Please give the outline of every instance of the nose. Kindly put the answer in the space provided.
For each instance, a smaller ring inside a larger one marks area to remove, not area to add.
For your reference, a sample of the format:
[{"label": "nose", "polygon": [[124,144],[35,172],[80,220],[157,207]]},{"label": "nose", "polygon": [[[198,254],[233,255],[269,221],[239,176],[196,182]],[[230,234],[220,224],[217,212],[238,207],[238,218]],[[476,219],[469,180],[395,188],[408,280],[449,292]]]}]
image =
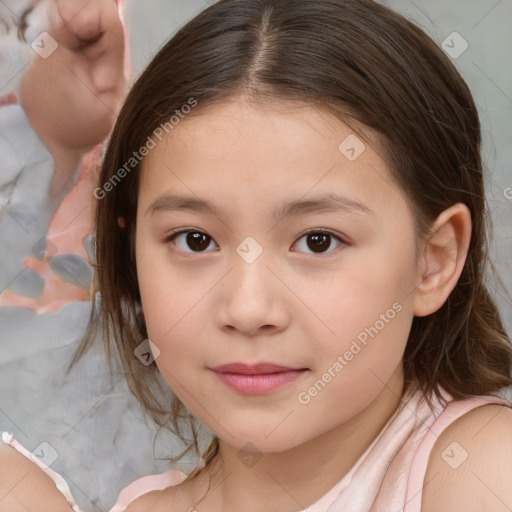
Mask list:
[{"label": "nose", "polygon": [[255,261],[250,264],[237,255],[234,256],[232,269],[223,280],[223,284],[219,287],[216,299],[217,307],[217,321],[220,328],[224,330],[235,331],[253,337],[257,335],[280,333],[287,328],[290,322],[289,299],[289,291],[278,276],[279,272],[269,267],[267,258],[261,256]]}]

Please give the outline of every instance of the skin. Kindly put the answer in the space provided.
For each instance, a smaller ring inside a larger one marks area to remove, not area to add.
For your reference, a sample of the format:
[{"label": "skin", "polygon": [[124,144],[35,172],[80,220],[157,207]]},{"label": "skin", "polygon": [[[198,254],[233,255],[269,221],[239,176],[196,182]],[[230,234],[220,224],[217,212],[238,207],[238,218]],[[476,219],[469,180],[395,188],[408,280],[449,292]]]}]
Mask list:
[{"label": "skin", "polygon": [[[150,338],[161,352],[155,360],[164,378],[188,408],[220,438],[220,454],[212,467],[223,471],[216,488],[203,502],[207,510],[297,510],[313,504],[345,475],[397,409],[403,389],[402,359],[413,316],[435,311],[442,305],[461,272],[464,258],[447,258],[446,245],[451,239],[467,245],[470,228],[468,212],[459,204],[440,226],[442,244],[418,248],[410,209],[381,157],[371,145],[352,163],[339,152],[338,145],[353,131],[346,125],[305,105],[264,109],[240,98],[186,119],[143,161],[136,226],[136,258],[143,309]],[[245,396],[225,386],[209,368],[232,362],[256,363],[264,361],[307,370],[295,381],[264,396]],[[320,212],[274,220],[270,213],[275,204],[305,197],[309,199],[332,191],[366,205],[374,214],[350,211]],[[299,403],[298,394],[311,387],[350,346],[352,341],[398,302],[402,310],[307,404]],[[168,210],[149,211],[152,203],[168,192],[211,201],[222,213]],[[236,253],[237,246],[249,235],[263,248],[263,253],[250,265]],[[309,248],[304,232],[313,228],[331,230],[320,255]],[[186,245],[186,233],[165,241],[171,233],[186,229],[208,235],[203,245]],[[205,476],[187,487],[187,499],[196,503],[205,492]],[[261,458],[249,468],[241,459],[256,452]],[[336,234],[348,243],[338,244]]]},{"label": "skin", "polygon": [[74,183],[74,174],[84,154],[106,138],[112,127],[123,100],[126,86],[123,71],[124,47],[124,35],[115,0],[43,0],[50,20],[48,31],[58,44],[58,48],[47,58],[42,58],[35,54],[20,80],[19,99],[30,123],[50,152],[55,162],[54,173],[49,192],[49,200],[58,205]]}]

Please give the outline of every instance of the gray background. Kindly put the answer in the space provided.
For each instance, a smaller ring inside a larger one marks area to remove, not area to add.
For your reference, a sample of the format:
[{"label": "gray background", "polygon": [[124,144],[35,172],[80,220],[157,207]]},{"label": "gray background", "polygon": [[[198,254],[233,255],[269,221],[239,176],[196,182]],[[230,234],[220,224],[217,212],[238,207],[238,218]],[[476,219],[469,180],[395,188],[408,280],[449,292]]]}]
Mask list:
[{"label": "gray background", "polygon": [[[508,293],[512,293],[512,200],[505,197],[504,191],[512,185],[512,0],[388,0],[385,4],[408,17],[421,27],[440,45],[455,30],[469,43],[469,48],[459,57],[453,60],[471,88],[481,116],[483,136],[483,155],[487,176],[487,196],[495,231],[492,246],[492,256]],[[187,21],[207,6],[207,0],[127,0],[126,7],[127,22],[131,28],[130,34],[135,78],[162,44]],[[508,331],[512,335],[512,305],[502,289],[492,286]]]}]

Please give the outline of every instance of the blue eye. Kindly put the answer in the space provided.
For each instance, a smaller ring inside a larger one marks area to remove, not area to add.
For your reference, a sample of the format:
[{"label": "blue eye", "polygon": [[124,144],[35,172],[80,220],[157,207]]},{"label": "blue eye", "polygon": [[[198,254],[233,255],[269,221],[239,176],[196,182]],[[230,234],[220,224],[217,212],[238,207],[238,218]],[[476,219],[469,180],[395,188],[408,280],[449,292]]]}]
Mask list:
[{"label": "blue eye", "polygon": [[[213,239],[207,234],[197,230],[183,230],[172,234],[165,238],[164,243],[172,242],[183,252],[193,253],[210,252],[206,250],[214,243]],[[339,243],[335,248],[345,243],[340,237],[329,231],[316,229],[308,232],[301,236],[295,244],[300,244],[301,240],[306,239],[306,243],[301,246],[306,253],[308,248],[313,254],[325,254],[333,251],[327,249],[331,248],[333,239]]]}]

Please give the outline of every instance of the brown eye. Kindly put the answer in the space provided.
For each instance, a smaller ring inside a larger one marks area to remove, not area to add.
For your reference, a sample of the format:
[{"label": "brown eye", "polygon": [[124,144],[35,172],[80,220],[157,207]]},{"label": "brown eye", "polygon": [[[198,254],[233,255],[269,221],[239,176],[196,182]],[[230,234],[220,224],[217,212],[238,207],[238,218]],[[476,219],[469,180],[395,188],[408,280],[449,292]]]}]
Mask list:
[{"label": "brown eye", "polygon": [[333,244],[333,240],[338,241],[338,246],[344,243],[341,238],[329,232],[317,231],[312,231],[302,236],[297,243],[300,247],[302,239],[307,241],[301,245],[300,250],[308,252],[308,250],[314,253],[321,254],[330,253],[334,249],[329,250]]},{"label": "brown eye", "polygon": [[184,252],[204,252],[210,245],[213,240],[209,235],[198,231],[182,231],[169,236],[164,242],[173,242],[178,248]]},{"label": "brown eye", "polygon": [[331,244],[331,237],[327,234],[322,233],[318,234],[313,234],[307,235],[307,240],[308,240],[307,244],[310,249],[315,252],[322,252],[327,249],[328,249]]}]

